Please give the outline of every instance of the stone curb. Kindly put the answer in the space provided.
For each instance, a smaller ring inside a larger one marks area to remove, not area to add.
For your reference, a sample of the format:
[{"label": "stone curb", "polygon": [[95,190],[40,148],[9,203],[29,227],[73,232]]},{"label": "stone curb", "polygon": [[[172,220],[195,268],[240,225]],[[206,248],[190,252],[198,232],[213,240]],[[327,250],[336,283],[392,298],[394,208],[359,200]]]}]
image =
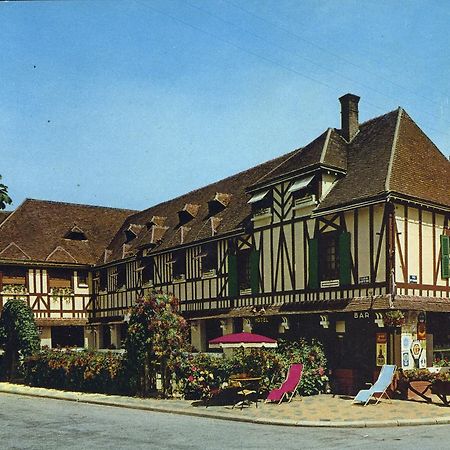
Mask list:
[{"label": "stone curb", "polygon": [[185,410],[163,406],[156,406],[142,403],[146,400],[117,396],[110,396],[102,394],[82,393],[42,388],[37,388],[0,382],[0,393],[61,400],[113,407],[118,407],[164,413],[208,418],[214,419],[278,426],[287,426],[329,428],[364,428],[430,425],[450,424],[450,416],[418,419],[399,419],[375,420],[334,421],[322,420],[303,420],[299,421],[286,419],[266,418],[255,418],[225,415],[211,411],[198,411],[194,409]]}]

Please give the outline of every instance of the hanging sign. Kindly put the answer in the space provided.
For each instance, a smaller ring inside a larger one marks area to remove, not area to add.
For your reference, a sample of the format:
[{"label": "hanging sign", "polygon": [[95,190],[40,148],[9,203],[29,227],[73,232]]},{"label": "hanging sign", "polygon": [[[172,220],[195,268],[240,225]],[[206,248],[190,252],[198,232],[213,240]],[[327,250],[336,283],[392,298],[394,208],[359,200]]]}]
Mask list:
[{"label": "hanging sign", "polygon": [[426,339],[426,327],[425,323],[423,323],[419,322],[417,325],[417,339],[423,341],[427,340]]},{"label": "hanging sign", "polygon": [[421,342],[418,340],[414,340],[411,345],[411,349],[410,350],[412,355],[415,360],[418,360],[421,354],[423,349],[422,348]]},{"label": "hanging sign", "polygon": [[380,367],[386,364],[387,358],[387,333],[376,333],[376,367]]},{"label": "hanging sign", "polygon": [[410,352],[412,341],[412,334],[410,333],[402,333],[401,340],[401,353],[402,357],[401,361],[403,370],[404,369],[410,369],[414,368],[414,360]]}]

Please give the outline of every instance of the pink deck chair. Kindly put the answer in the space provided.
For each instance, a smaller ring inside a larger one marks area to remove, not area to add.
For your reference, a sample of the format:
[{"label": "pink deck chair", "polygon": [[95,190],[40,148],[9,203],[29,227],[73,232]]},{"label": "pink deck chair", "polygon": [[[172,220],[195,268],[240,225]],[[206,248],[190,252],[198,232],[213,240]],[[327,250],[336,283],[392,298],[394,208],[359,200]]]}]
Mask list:
[{"label": "pink deck chair", "polygon": [[299,386],[301,381],[303,368],[303,364],[292,364],[289,369],[288,374],[286,379],[283,383],[280,388],[272,390],[269,394],[265,402],[278,402],[279,405],[283,400],[285,396],[288,400],[289,403],[295,394]]}]

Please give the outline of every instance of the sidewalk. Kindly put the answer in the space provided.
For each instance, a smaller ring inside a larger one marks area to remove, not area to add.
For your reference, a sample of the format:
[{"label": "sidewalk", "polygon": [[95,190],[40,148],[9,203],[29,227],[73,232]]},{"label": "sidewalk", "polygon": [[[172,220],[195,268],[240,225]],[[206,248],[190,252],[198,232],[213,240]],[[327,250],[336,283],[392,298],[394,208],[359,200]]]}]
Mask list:
[{"label": "sidewalk", "polygon": [[352,405],[351,398],[326,395],[306,397],[301,400],[297,397],[290,403],[284,403],[280,405],[259,403],[257,408],[253,405],[242,410],[221,406],[192,406],[199,402],[183,400],[172,400],[144,399],[120,396],[82,393],[40,388],[33,388],[21,385],[6,383],[0,383],[0,393],[16,394],[112,406],[169,413],[264,424],[291,426],[326,427],[366,427],[403,426],[433,424],[450,424],[450,408],[438,403],[429,404],[422,402],[395,400],[390,403],[382,401],[377,405],[371,404],[365,407],[358,405]]}]

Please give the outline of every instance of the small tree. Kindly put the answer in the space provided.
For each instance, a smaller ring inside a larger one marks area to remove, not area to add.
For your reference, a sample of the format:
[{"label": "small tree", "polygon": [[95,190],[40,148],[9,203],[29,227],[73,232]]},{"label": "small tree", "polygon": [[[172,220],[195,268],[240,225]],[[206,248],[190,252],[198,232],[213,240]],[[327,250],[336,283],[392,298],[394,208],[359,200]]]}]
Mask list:
[{"label": "small tree", "polygon": [[179,304],[178,300],[172,295],[160,293],[153,293],[147,298],[143,298],[137,301],[130,311],[130,318],[127,336],[125,343],[127,367],[130,372],[130,381],[139,395],[148,396],[150,392],[156,390],[156,373],[161,372],[163,394],[166,395],[170,382],[170,370],[171,362],[175,360],[183,350],[186,343],[187,324],[184,318],[178,314]]},{"label": "small tree", "polygon": [[[12,199],[9,197],[8,192],[8,187],[5,185],[1,183],[0,184],[0,210],[1,210],[5,209],[6,205],[6,204],[10,204],[12,203]],[[0,174],[0,181],[1,179],[2,178]]]},{"label": "small tree", "polygon": [[22,359],[31,355],[40,348],[40,340],[38,331],[31,308],[21,300],[12,299],[7,301],[3,308],[0,318],[0,345],[4,352],[4,367],[6,379],[10,380],[16,377]]}]

